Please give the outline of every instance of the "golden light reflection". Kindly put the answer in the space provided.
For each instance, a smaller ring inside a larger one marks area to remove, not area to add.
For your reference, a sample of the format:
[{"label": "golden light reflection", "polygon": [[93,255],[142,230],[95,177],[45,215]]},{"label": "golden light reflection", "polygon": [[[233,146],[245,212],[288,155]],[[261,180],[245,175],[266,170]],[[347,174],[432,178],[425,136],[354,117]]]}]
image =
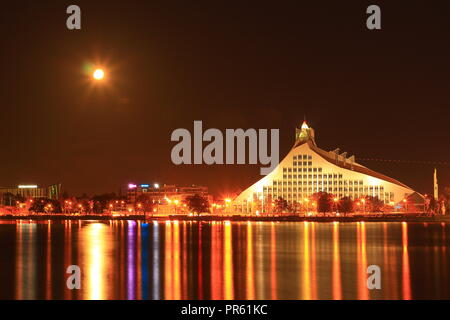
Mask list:
[{"label": "golden light reflection", "polygon": [[172,300],[174,295],[173,294],[173,276],[172,269],[173,265],[172,260],[172,252],[173,248],[172,235],[172,225],[169,220],[165,225],[165,244],[164,265],[165,269],[164,278],[164,296],[165,300]]},{"label": "golden light reflection", "polygon": [[23,274],[24,267],[23,266],[23,243],[22,226],[21,221],[18,221],[16,225],[16,244],[17,242],[16,251],[16,287],[15,285],[16,290],[15,299],[19,300],[23,298],[23,292],[22,288]]},{"label": "golden light reflection", "polygon": [[174,244],[173,252],[168,252],[168,254],[173,254],[173,271],[172,269],[173,277],[173,299],[178,300],[180,299],[181,292],[180,281],[180,272],[181,274],[180,265],[180,245],[179,238],[180,240],[179,227],[179,222],[174,220],[173,231],[173,238],[172,240]]},{"label": "golden light reflection", "polygon": [[[182,258],[182,269],[181,267],[182,273],[182,292],[181,299],[185,300],[188,299],[188,283],[189,285],[188,278],[188,260],[187,251],[188,251],[187,247],[188,243],[187,236],[187,226],[186,222],[183,222],[182,239]],[[192,226],[192,222],[189,222],[190,226],[191,228]]]},{"label": "golden light reflection", "polygon": [[215,222],[212,222],[211,227],[211,300],[218,300],[222,299],[222,287],[223,283],[222,264],[222,239],[219,238],[219,224]]},{"label": "golden light reflection", "polygon": [[91,223],[81,229],[81,237],[80,248],[82,255],[82,263],[85,267],[81,270],[87,270],[86,277],[84,295],[83,299],[92,300],[101,300],[110,298],[109,294],[113,293],[108,290],[105,281],[111,272],[109,268],[114,264],[109,254],[110,246],[111,246],[108,235],[109,229],[107,226],[101,223]]},{"label": "golden light reflection", "polygon": [[265,245],[267,242],[265,238],[265,230],[262,222],[259,221],[255,223],[256,225],[256,239],[259,239],[253,243],[255,243],[255,250],[256,254],[255,259],[256,263],[255,267],[256,277],[255,275],[256,281],[255,285],[257,299],[267,299],[267,286],[268,278],[266,274],[267,270],[265,264],[267,260],[266,258],[267,256],[266,250],[267,246]]},{"label": "golden light reflection", "polygon": [[357,281],[358,295],[358,299],[363,300],[369,300],[369,295],[367,285],[367,270],[366,235],[365,222],[358,222],[357,225],[357,273],[358,277]]},{"label": "golden light reflection", "polygon": [[332,295],[334,300],[341,300],[342,298],[341,272],[340,263],[340,253],[339,230],[339,222],[333,222],[333,249],[332,272]]},{"label": "golden light reflection", "polygon": [[[446,252],[448,225],[428,224],[428,228],[434,227],[436,240],[419,249],[415,246],[414,255],[409,255],[409,243],[430,235],[423,235],[424,225],[418,224],[410,229],[408,223],[321,223],[305,222],[298,223],[252,222],[210,222],[198,223],[170,221],[152,223],[152,232],[146,236],[147,224],[139,221],[82,222],[66,221],[33,223],[28,220],[16,220],[11,235],[15,240],[12,257],[14,269],[5,270],[14,277],[10,280],[13,285],[9,297],[19,299],[138,299],[143,298],[164,299],[318,299],[411,299],[417,295],[433,298],[445,297],[449,290],[440,284],[448,280]],[[71,293],[66,293],[67,265],[79,264],[82,271],[82,288]],[[382,290],[368,290],[367,285],[367,265],[378,264],[382,271]],[[411,266],[415,256],[429,272],[424,276]],[[422,292],[412,291],[422,287]]]},{"label": "golden light reflection", "polygon": [[202,264],[203,266],[202,247],[202,239],[203,235],[202,230],[202,223],[199,223],[198,226],[198,270],[197,268],[198,274],[198,299],[203,299],[203,273],[202,271],[203,269]]},{"label": "golden light reflection", "polygon": [[252,223],[247,221],[247,239],[246,272],[246,299],[251,300],[255,299],[254,267],[253,248],[253,244]]},{"label": "golden light reflection", "polygon": [[311,300],[311,279],[310,262],[309,239],[309,228],[310,222],[304,222],[303,243],[303,276],[302,283],[299,285],[302,289],[302,298],[306,300]]},{"label": "golden light reflection", "polygon": [[271,221],[271,229],[270,227],[271,232],[270,253],[270,285],[271,297],[269,297],[273,300],[277,300],[277,273],[276,252],[277,249],[276,244],[276,234],[275,223]]},{"label": "golden light reflection", "polygon": [[[72,260],[72,221],[70,220],[65,220],[64,223],[64,264],[66,268],[69,266],[74,264]],[[72,293],[73,295],[74,291],[69,289],[65,286],[64,295],[65,299],[68,300],[72,298]]]},{"label": "golden light reflection", "polygon": [[408,250],[408,227],[406,222],[403,222],[402,225],[402,287],[403,299],[405,300],[409,300],[411,299],[410,276],[409,255]]},{"label": "golden light reflection", "polygon": [[233,277],[233,257],[232,244],[231,223],[226,221],[224,224],[224,282],[224,299],[228,300],[232,300],[234,298]]},{"label": "golden light reflection", "polygon": [[36,289],[36,249],[35,251],[36,240],[35,236],[36,232],[36,223],[30,223],[20,220],[16,225],[16,240],[17,244],[16,255],[16,280],[15,289],[16,287],[15,295],[16,299],[21,300],[21,299],[30,300],[35,299],[37,294]]},{"label": "golden light reflection", "polygon": [[51,259],[52,255],[52,249],[51,251],[52,246],[51,235],[51,223],[49,220],[47,226],[47,230],[46,259],[46,299],[48,300],[52,299],[52,263]]},{"label": "golden light reflection", "polygon": [[317,222],[312,222],[311,225],[311,269],[312,267],[311,274],[311,290],[312,298],[313,300],[317,299],[317,278],[316,257],[316,226]]}]

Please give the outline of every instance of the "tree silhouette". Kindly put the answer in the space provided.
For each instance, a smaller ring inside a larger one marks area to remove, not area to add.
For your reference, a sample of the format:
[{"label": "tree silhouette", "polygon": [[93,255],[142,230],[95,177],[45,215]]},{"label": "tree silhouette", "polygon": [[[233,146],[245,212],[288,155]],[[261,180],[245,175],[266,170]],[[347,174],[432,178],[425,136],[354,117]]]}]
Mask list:
[{"label": "tree silhouette", "polygon": [[320,192],[313,195],[313,198],[315,198],[317,202],[317,211],[321,213],[325,213],[333,211],[332,210],[333,196],[330,194],[326,192]]},{"label": "tree silhouette", "polygon": [[51,199],[45,198],[41,198],[39,199],[35,199],[29,209],[30,212],[41,213],[47,212],[48,213],[62,213],[62,209],[59,201]]},{"label": "tree silhouette", "polygon": [[381,212],[384,206],[384,205],[383,201],[378,198],[379,197],[368,196],[364,199],[366,199],[366,210],[373,213],[376,212]]},{"label": "tree silhouette", "polygon": [[343,213],[344,215],[344,216],[349,213],[353,212],[353,208],[354,204],[352,199],[348,197],[344,197],[340,199],[338,203],[338,211]]},{"label": "tree silhouette", "polygon": [[275,201],[275,212],[280,213],[287,211],[289,208],[288,202],[283,198],[282,197],[278,197]]},{"label": "tree silhouette", "polygon": [[198,194],[196,194],[191,196],[187,196],[184,200],[184,202],[190,210],[191,211],[198,214],[203,213],[209,213],[209,210],[210,206],[207,197],[202,196]]}]

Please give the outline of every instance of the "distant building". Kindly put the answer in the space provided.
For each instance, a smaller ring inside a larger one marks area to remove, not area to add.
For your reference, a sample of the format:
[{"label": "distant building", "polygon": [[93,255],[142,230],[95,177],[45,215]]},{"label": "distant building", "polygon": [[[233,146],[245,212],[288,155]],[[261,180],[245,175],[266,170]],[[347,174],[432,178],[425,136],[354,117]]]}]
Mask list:
[{"label": "distant building", "polygon": [[184,200],[189,196],[199,195],[210,199],[208,192],[208,188],[204,186],[198,186],[194,185],[188,186],[171,185],[147,184],[148,183],[140,184],[129,183],[126,187],[126,195],[129,208],[135,207],[143,197],[151,200],[158,205],[158,213],[186,213],[187,211],[186,207],[184,204]]},{"label": "distant building", "polygon": [[233,212],[254,214],[260,212],[271,212],[275,199],[282,198],[292,205],[301,204],[312,207],[310,197],[314,194],[320,192],[327,192],[339,198],[348,197],[354,200],[369,196],[377,197],[388,205],[402,205],[407,202],[409,198],[424,198],[411,188],[395,179],[374,171],[356,162],[354,156],[348,156],[346,152],[342,152],[338,149],[327,151],[320,149],[316,144],[314,130],[308,126],[304,121],[301,127],[296,129],[295,144],[287,155],[272,172],[242,192],[232,203]]},{"label": "distant building", "polygon": [[[0,198],[3,199],[5,198],[5,195],[10,194],[16,196],[22,197],[26,199],[31,198],[45,198],[57,200],[61,197],[61,184],[55,184],[45,187],[40,187],[36,185],[19,185],[16,187],[6,187],[0,188]],[[2,203],[5,205],[11,205],[6,203]]]},{"label": "distant building", "polygon": [[166,198],[173,199],[184,200],[187,196],[191,196],[197,194],[208,197],[208,188],[203,186],[194,186],[196,185],[188,186],[169,185],[149,184],[135,184],[131,183],[127,185],[126,197],[127,195],[127,203],[135,203],[139,197],[139,196],[144,195],[156,200],[157,199],[162,200]]}]

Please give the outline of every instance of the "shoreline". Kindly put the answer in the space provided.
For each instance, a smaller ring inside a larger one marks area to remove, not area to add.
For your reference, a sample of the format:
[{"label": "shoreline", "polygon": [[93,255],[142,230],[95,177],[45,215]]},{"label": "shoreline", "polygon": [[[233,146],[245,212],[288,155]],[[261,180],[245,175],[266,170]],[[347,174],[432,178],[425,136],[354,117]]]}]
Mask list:
[{"label": "shoreline", "polygon": [[175,215],[161,216],[150,216],[140,215],[118,216],[92,215],[81,216],[65,215],[47,215],[7,216],[0,216],[0,220],[12,221],[17,220],[46,221],[45,220],[59,221],[62,220],[116,220],[120,221],[127,220],[162,221],[171,220],[200,222],[221,221],[232,221],[241,222],[248,221],[271,222],[420,222],[450,222],[450,216],[415,216],[399,214],[388,216],[360,216],[338,217],[331,216],[311,217],[305,217],[296,215],[288,216],[242,216],[238,215],[220,216],[213,216],[209,215],[199,216]]}]

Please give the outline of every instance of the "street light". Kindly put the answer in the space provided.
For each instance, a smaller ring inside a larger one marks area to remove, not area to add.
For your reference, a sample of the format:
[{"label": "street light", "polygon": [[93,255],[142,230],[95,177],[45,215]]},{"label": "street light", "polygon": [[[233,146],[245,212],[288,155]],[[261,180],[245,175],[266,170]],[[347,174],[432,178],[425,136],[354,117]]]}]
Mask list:
[{"label": "street light", "polygon": [[309,210],[309,199],[308,198],[304,198],[304,202],[306,203],[306,212],[310,211]]}]

